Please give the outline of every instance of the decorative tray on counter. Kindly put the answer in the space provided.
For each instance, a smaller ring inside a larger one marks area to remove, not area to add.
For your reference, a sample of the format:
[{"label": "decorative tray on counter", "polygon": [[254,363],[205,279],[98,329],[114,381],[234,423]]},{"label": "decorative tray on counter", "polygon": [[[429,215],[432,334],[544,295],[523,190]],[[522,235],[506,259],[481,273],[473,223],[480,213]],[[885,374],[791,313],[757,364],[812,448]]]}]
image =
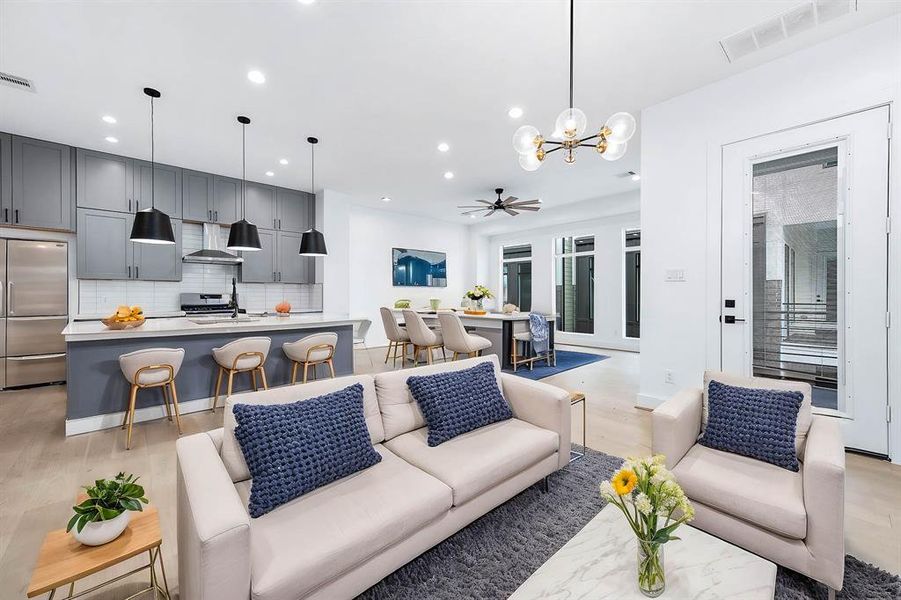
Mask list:
[{"label": "decorative tray on counter", "polygon": [[108,328],[114,330],[121,330],[139,327],[145,323],[145,319],[127,321],[123,320],[118,320],[111,318],[104,319],[100,321]]},{"label": "decorative tray on counter", "polygon": [[464,309],[464,314],[471,315],[481,316],[489,314],[487,310],[466,309],[465,311]]}]

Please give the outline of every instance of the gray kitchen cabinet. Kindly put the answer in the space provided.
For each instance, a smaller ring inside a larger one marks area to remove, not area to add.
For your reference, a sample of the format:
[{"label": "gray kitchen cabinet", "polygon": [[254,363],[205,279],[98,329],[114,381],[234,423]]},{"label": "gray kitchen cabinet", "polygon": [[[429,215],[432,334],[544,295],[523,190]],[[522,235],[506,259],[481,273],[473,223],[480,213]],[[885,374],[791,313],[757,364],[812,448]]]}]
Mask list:
[{"label": "gray kitchen cabinet", "polygon": [[176,244],[154,244],[132,243],[133,261],[132,278],[141,280],[160,281],[180,281],[182,276],[182,219],[172,219],[171,221]]},{"label": "gray kitchen cabinet", "polygon": [[245,190],[245,219],[261,228],[277,229],[277,214],[276,187],[253,182],[247,182]]},{"label": "gray kitchen cabinet", "polygon": [[278,269],[276,279],[282,283],[312,283],[314,272],[314,258],[299,256],[299,250],[302,234],[298,232],[279,231],[277,238]]},{"label": "gray kitchen cabinet", "polygon": [[134,217],[130,213],[79,208],[77,212],[77,278],[82,279],[129,279],[133,277],[133,244],[129,239]]},{"label": "gray kitchen cabinet", "polygon": [[241,181],[236,179],[220,176],[214,176],[214,187],[213,192],[214,204],[212,208],[212,222],[228,225],[238,220],[241,213]]},{"label": "gray kitchen cabinet", "polygon": [[182,172],[180,168],[159,164],[153,166],[148,162],[135,160],[134,165],[134,212],[145,209],[150,208],[151,204],[174,219],[182,218],[183,192],[182,187]]},{"label": "gray kitchen cabinet", "polygon": [[299,232],[305,231],[311,227],[310,217],[314,200],[314,196],[310,193],[282,188],[278,188],[276,193],[277,203],[277,222],[279,230]]},{"label": "gray kitchen cabinet", "polygon": [[41,228],[72,230],[71,148],[64,145],[16,136],[11,137],[11,204],[3,207],[4,221],[11,224]]},{"label": "gray kitchen cabinet", "polygon": [[215,209],[214,176],[211,174],[187,170],[182,170],[182,218],[187,221],[209,222],[213,221],[213,210]]},{"label": "gray kitchen cabinet", "polygon": [[77,149],[76,153],[77,207],[91,208],[122,212],[133,212],[133,159],[89,150]]},{"label": "gray kitchen cabinet", "polygon": [[268,283],[277,281],[278,264],[277,257],[277,232],[273,230],[258,229],[261,245],[261,250],[241,253],[244,260],[240,268],[241,283]]},{"label": "gray kitchen cabinet", "polygon": [[10,223],[11,203],[11,134],[0,133],[0,222],[5,223]]}]

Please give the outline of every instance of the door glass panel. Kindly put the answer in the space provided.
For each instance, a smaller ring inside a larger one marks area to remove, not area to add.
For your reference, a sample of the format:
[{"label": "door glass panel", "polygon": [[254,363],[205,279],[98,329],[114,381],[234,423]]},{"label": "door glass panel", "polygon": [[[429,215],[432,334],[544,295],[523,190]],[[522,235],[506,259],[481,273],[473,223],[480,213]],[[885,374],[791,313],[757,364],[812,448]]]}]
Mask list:
[{"label": "door glass panel", "polygon": [[840,340],[841,290],[839,221],[838,150],[834,147],[754,164],[752,184],[753,223],[752,227],[753,371],[754,376],[809,382],[813,387],[813,404],[818,407],[844,410],[840,389]]},{"label": "door glass panel", "polygon": [[594,255],[577,255],[575,256],[562,256],[556,258],[556,291],[557,329],[561,331],[579,333],[594,333],[593,319],[594,313]]},{"label": "door glass panel", "polygon": [[517,305],[520,311],[527,312],[531,311],[531,244],[513,246],[507,246],[503,248],[502,280],[503,284],[503,303]]}]

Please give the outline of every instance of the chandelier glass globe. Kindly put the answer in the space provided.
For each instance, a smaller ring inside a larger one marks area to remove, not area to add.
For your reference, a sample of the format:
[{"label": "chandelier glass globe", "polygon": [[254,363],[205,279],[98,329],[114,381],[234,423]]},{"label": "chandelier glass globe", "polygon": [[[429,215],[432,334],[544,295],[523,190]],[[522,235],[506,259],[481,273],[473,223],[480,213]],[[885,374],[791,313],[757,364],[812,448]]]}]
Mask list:
[{"label": "chandelier glass globe", "polygon": [[517,153],[522,155],[527,154],[534,154],[537,148],[535,141],[540,135],[539,131],[536,127],[529,125],[523,125],[516,130],[513,137],[513,146]]},{"label": "chandelier glass globe", "polygon": [[606,127],[612,130],[610,134],[606,136],[609,141],[616,143],[623,143],[632,138],[636,130],[636,120],[632,115],[626,112],[617,112],[607,120]]},{"label": "chandelier glass globe", "polygon": [[623,157],[627,149],[627,143],[625,142],[618,143],[608,142],[607,149],[600,155],[605,159],[609,161],[614,161]]},{"label": "chandelier glass globe", "polygon": [[526,171],[532,172],[537,170],[541,166],[542,162],[537,156],[535,152],[520,154],[519,161],[520,166]]},{"label": "chandelier glass globe", "polygon": [[587,118],[584,112],[577,108],[571,107],[561,112],[557,118],[555,124],[555,131],[560,131],[565,139],[574,139],[582,136],[587,127]]}]

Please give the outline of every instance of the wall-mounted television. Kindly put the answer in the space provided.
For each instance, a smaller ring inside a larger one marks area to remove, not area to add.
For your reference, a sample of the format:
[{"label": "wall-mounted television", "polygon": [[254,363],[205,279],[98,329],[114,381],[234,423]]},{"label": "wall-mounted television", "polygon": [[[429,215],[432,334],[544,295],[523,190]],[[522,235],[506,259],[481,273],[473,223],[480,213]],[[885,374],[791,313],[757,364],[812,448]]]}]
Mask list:
[{"label": "wall-mounted television", "polygon": [[433,287],[447,287],[446,260],[446,253],[442,252],[400,248],[392,248],[392,280],[394,286]]}]

